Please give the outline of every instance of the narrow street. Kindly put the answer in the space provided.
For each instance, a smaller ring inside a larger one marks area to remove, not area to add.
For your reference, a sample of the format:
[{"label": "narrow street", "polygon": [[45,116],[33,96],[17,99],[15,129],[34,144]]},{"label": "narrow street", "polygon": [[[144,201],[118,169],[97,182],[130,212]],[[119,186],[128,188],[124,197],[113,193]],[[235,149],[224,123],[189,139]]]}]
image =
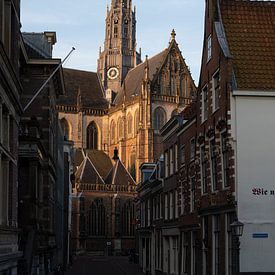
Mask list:
[{"label": "narrow street", "polygon": [[129,275],[127,274],[134,275],[140,275],[144,274],[140,270],[138,264],[135,264],[128,261],[128,257],[115,257],[83,256],[75,259],[74,263],[70,270],[65,273],[65,275]]}]

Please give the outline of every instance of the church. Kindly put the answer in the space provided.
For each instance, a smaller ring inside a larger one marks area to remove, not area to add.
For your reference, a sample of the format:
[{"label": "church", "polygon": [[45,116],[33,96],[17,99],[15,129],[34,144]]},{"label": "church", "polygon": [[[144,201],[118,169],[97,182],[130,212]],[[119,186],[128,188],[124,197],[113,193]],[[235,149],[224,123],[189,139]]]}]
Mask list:
[{"label": "church", "polygon": [[[83,213],[96,213],[98,217],[107,216],[111,217],[113,213],[106,214],[108,210],[113,208],[106,205],[106,194],[110,194],[110,198],[118,195],[121,199],[126,196],[125,204],[129,204],[128,210],[132,213],[131,200],[136,196],[136,187],[141,179],[139,167],[144,163],[156,161],[162,153],[162,138],[160,134],[161,127],[174,115],[183,111],[191,102],[196,93],[196,87],[176,41],[176,34],[173,29],[168,47],[151,57],[146,56],[144,61],[141,60],[141,51],[137,52],[136,29],[136,9],[133,5],[131,0],[112,0],[111,5],[107,10],[104,45],[99,54],[97,72],[91,72],[64,68],[66,94],[60,97],[57,108],[63,129],[65,139],[74,141],[77,156],[76,167],[76,182],[74,192],[79,196],[86,198],[87,209]],[[75,231],[75,247],[87,247],[87,242],[80,238],[80,228],[85,228],[88,232],[81,236],[93,236],[90,222],[83,219],[85,224],[81,227],[81,220],[78,216]],[[118,238],[114,224],[109,229],[108,221],[104,218],[104,231],[101,235],[108,236],[108,243]],[[81,198],[72,204],[77,214],[81,207]],[[117,187],[105,187],[109,185],[120,184],[121,180],[124,192],[118,192]],[[126,214],[130,229],[132,222],[132,214]],[[89,205],[94,205],[95,199],[97,205],[94,212]],[[120,177],[116,176],[117,166],[121,171]],[[97,170],[102,170],[102,165],[106,168],[103,174]],[[88,246],[92,247],[95,243],[91,242]],[[134,240],[134,233],[131,228],[132,235]],[[96,199],[95,192],[100,199]],[[109,218],[114,223],[115,219]],[[85,183],[82,178],[86,178]],[[120,243],[117,247],[122,247]],[[87,214],[91,218],[87,220],[94,220]]]}]

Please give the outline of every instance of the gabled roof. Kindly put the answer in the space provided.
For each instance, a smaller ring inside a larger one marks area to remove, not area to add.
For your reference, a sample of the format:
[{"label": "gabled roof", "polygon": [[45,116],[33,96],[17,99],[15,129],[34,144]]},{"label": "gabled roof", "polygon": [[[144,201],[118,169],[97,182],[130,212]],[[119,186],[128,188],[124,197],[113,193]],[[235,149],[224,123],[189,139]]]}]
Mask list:
[{"label": "gabled roof", "polygon": [[91,161],[88,156],[86,156],[77,171],[75,175],[76,177],[76,182],[79,183],[101,184],[105,184],[102,178]]},{"label": "gabled roof", "polygon": [[105,180],[105,181],[108,184],[121,185],[127,186],[128,185],[136,185],[136,183],[121,161],[118,159],[113,167],[109,172]]},{"label": "gabled roof", "polygon": [[98,110],[103,109],[108,109],[108,103],[104,96],[104,92],[97,74],[98,73],[79,70],[69,69],[64,69],[64,76],[66,92],[66,95],[59,98],[58,101],[58,105],[74,107],[77,107],[79,94],[81,98],[80,101],[80,107],[87,109],[94,109]]},{"label": "gabled roof", "polygon": [[229,1],[221,1],[221,9],[222,19],[231,56],[233,57],[234,69],[238,89],[261,90],[275,90],[275,1],[249,1],[231,0]]},{"label": "gabled roof", "polygon": [[52,50],[51,45],[48,41],[47,36],[43,33],[29,33],[23,32],[22,35],[24,42],[26,46],[27,53],[30,59],[31,58],[38,59],[45,58],[47,59],[52,57]]},{"label": "gabled roof", "polygon": [[110,170],[111,170],[113,166],[112,162],[110,158],[107,154],[102,151],[98,150],[86,150],[86,153],[93,164],[102,178],[105,178],[108,174]]},{"label": "gabled roof", "polygon": [[[124,84],[116,99],[114,103],[118,105],[123,103],[124,94],[125,92],[125,101],[129,101],[136,96],[140,96],[142,89],[142,85],[145,73],[146,61],[145,61],[129,71],[124,81]],[[149,76],[150,80],[152,80],[157,71],[162,65],[168,53],[168,49],[164,50],[158,54],[148,59],[149,65]]]}]

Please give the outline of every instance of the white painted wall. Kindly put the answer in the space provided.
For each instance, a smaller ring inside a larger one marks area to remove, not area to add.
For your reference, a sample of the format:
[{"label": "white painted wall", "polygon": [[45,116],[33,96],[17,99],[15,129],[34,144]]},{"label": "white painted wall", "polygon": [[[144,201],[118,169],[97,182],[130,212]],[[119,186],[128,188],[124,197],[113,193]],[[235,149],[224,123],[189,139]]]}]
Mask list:
[{"label": "white painted wall", "polygon": [[[241,246],[241,272],[275,272],[274,252],[275,246],[275,195],[271,195],[270,192],[275,189],[275,93],[269,93],[270,96],[265,96],[268,92],[258,94],[256,93],[242,92],[242,95],[235,95],[232,99],[232,132],[234,136],[236,150],[236,177],[238,208],[238,219],[244,223],[244,235],[240,238]],[[253,233],[268,233],[268,239],[259,239],[253,238]],[[253,195],[253,188],[260,188],[266,191],[267,195]]]}]

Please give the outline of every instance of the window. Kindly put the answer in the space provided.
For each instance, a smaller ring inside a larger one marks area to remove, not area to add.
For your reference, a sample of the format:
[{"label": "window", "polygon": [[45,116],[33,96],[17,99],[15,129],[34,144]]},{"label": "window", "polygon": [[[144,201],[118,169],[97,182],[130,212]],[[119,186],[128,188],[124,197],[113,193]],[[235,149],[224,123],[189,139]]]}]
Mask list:
[{"label": "window", "polygon": [[166,122],[166,114],[165,110],[161,107],[157,107],[154,112],[154,129],[156,130],[160,130]]},{"label": "window", "polygon": [[219,70],[218,73],[217,71],[213,77],[213,82],[212,80],[213,86],[213,106],[214,110],[217,110],[220,106],[220,99],[221,95],[220,90],[220,75]]},{"label": "window", "polygon": [[116,141],[116,125],[114,121],[113,122],[112,120],[110,129],[111,137],[110,135],[111,142],[113,145]]},{"label": "window", "polygon": [[210,34],[207,40],[207,63],[212,57],[212,37]]},{"label": "window", "polygon": [[223,179],[223,185],[224,187],[228,187],[229,185],[229,154],[227,146],[227,133],[225,132],[221,134],[222,152],[222,161]]},{"label": "window", "polygon": [[118,123],[118,136],[119,140],[123,139],[124,135],[124,128],[123,119],[119,118]]},{"label": "window", "polygon": [[182,97],[186,97],[186,80],[185,76],[182,76],[180,80],[180,96]]},{"label": "window", "polygon": [[169,219],[173,219],[174,217],[174,212],[173,214],[174,207],[173,202],[174,204],[173,196],[173,192],[170,192],[169,195]]},{"label": "window", "polygon": [[184,183],[182,180],[180,188],[180,199],[181,215],[183,215],[185,211],[185,207],[184,194]]},{"label": "window", "polygon": [[168,218],[168,194],[165,194],[165,216],[164,217],[166,221]]},{"label": "window", "polygon": [[126,25],[124,28],[124,37],[127,38],[128,36],[128,27]]},{"label": "window", "polygon": [[213,235],[212,233],[213,239],[212,237],[213,243],[213,267],[214,275],[218,275],[222,274],[220,272],[220,216],[218,215],[214,215],[213,218]]},{"label": "window", "polygon": [[211,174],[212,190],[215,191],[217,190],[217,182],[218,178],[217,169],[217,156],[215,144],[215,140],[213,138],[210,142],[210,146],[211,164]]},{"label": "window", "polygon": [[101,199],[96,199],[92,204],[89,211],[89,235],[92,236],[102,236],[106,235],[106,214],[105,207],[103,204],[103,200]]},{"label": "window", "polygon": [[114,28],[114,38],[117,38],[118,36],[118,28],[116,25]]},{"label": "window", "polygon": [[180,161],[181,165],[185,164],[185,146],[183,145],[180,150]]},{"label": "window", "polygon": [[129,136],[132,135],[132,128],[133,124],[132,126],[133,122],[132,116],[130,113],[127,118],[127,131]]},{"label": "window", "polygon": [[195,176],[191,177],[190,182],[190,192],[191,190],[190,195],[190,212],[194,212],[195,210],[195,177],[193,177]]},{"label": "window", "polygon": [[133,222],[135,215],[135,210],[134,203],[131,201],[129,200],[123,205],[122,210],[122,214],[121,212],[122,220],[121,224],[122,226],[122,232],[123,236],[134,236],[135,232],[135,226]]},{"label": "window", "polygon": [[192,161],[195,157],[195,139],[193,139],[195,138],[191,139],[190,144],[190,158]]},{"label": "window", "polygon": [[178,170],[178,146],[179,145],[175,144],[174,157],[175,168],[175,172],[179,171]]},{"label": "window", "polygon": [[208,117],[208,86],[205,86],[202,91],[202,122],[206,120]]},{"label": "window", "polygon": [[92,124],[91,122],[87,128],[87,149],[91,149],[96,150],[98,149],[98,132],[96,124],[93,121]]},{"label": "window", "polygon": [[177,91],[177,85],[175,76],[172,76],[171,79],[171,95],[176,95]]},{"label": "window", "polygon": [[151,202],[150,198],[147,202],[147,225],[150,226],[151,224]]},{"label": "window", "polygon": [[135,115],[135,133],[138,133],[139,127],[139,112],[140,111],[136,110]]},{"label": "window", "polygon": [[201,148],[200,153],[201,161],[201,177],[202,187],[202,191],[204,194],[207,193],[207,160],[206,156],[205,145],[202,145]]},{"label": "window", "polygon": [[60,122],[61,124],[62,134],[65,141],[70,140],[70,128],[68,123],[66,119],[64,118],[62,118]]},{"label": "window", "polygon": [[172,174],[173,176],[174,170],[174,155],[173,148],[172,146],[169,150],[169,160],[170,172],[169,170],[171,176]]},{"label": "window", "polygon": [[175,190],[175,216],[176,220],[179,216],[178,213],[179,215],[179,211],[178,198],[178,190]]},{"label": "window", "polygon": [[169,173],[169,168],[168,155],[168,151],[166,151],[165,154],[165,160],[164,158],[165,162],[165,177],[168,177]]}]

